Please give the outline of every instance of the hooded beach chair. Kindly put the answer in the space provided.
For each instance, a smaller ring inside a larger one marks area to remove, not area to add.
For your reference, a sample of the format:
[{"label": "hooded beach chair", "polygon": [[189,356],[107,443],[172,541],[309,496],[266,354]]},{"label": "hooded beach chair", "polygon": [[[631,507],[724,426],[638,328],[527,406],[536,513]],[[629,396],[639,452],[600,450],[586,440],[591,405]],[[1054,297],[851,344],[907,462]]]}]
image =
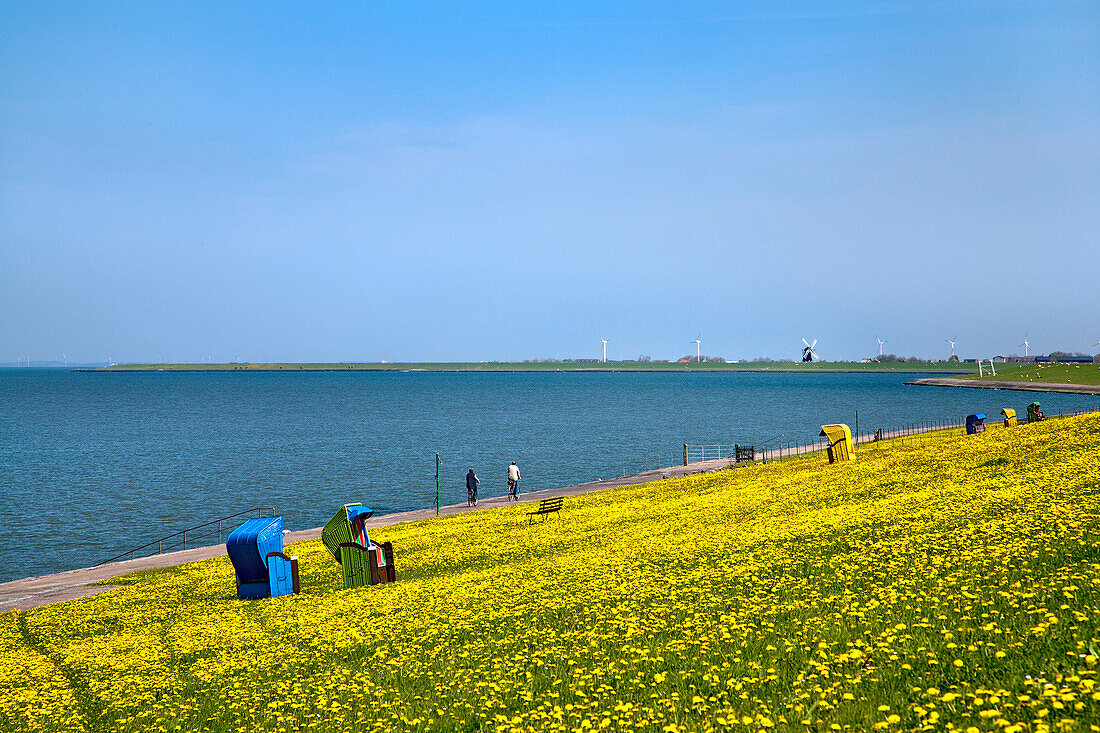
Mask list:
[{"label": "hooded beach chair", "polygon": [[227,553],[236,573],[237,595],[239,599],[258,599],[299,593],[297,556],[288,556],[283,553],[283,518],[277,517],[250,518],[228,536],[226,543]]},{"label": "hooded beach chair", "polygon": [[322,529],[322,542],[341,566],[345,589],[395,581],[395,571],[392,545],[389,541],[379,545],[370,541],[364,522],[373,515],[373,510],[358,503],[344,505]]},{"label": "hooded beach chair", "polygon": [[826,447],[829,463],[855,460],[855,452],[850,429],[846,424],[823,425],[819,436],[826,437],[831,443]]}]

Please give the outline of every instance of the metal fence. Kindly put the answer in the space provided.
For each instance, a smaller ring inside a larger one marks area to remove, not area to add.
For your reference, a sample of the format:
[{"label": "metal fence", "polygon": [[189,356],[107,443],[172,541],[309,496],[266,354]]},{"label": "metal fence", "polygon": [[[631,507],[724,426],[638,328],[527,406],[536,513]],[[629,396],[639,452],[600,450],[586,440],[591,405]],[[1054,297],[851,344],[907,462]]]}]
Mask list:
[{"label": "metal fence", "polygon": [[[926,438],[931,434],[965,428],[965,419],[949,418],[951,419],[916,421],[888,430],[880,428],[871,433],[853,434],[853,443],[860,444],[902,440],[922,436]],[[751,446],[755,449],[754,460],[764,462],[785,459],[825,450],[829,443],[824,437],[812,440],[787,440],[783,434]],[[741,461],[736,460],[736,449],[750,444],[729,443],[731,444],[683,444],[681,465],[685,466],[706,461],[727,461],[732,465]],[[1100,408],[1047,415],[1046,420],[1100,413]]]},{"label": "metal fence", "polygon": [[178,549],[188,549],[189,543],[191,548],[215,544],[208,540],[216,536],[219,545],[223,534],[227,535],[233,529],[243,523],[242,517],[254,515],[262,517],[265,511],[270,511],[270,516],[275,516],[275,507],[259,507],[245,510],[176,532],[123,552],[96,564],[97,566],[123,559],[132,559],[151,556]]}]

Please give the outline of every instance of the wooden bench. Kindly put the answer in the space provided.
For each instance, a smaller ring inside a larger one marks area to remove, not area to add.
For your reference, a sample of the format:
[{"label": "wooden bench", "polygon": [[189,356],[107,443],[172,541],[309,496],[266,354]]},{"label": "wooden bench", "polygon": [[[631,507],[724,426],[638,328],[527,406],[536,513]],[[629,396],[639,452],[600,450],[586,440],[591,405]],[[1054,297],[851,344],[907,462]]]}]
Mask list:
[{"label": "wooden bench", "polygon": [[538,507],[535,511],[526,513],[529,518],[529,524],[533,521],[534,517],[541,516],[544,521],[547,514],[556,513],[560,519],[560,511],[562,507],[563,497],[558,497],[554,498],[546,499],[540,501]]}]

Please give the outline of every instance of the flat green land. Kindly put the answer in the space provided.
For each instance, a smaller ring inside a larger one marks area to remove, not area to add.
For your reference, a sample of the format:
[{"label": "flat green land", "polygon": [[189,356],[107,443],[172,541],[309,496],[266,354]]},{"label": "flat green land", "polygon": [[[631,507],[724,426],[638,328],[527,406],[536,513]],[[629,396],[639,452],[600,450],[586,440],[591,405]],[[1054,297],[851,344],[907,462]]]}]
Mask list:
[{"label": "flat green land", "polygon": [[995,376],[986,369],[984,377],[979,377],[976,373],[962,378],[978,381],[1024,383],[1034,385],[1042,385],[1053,386],[1066,384],[1089,385],[1100,385],[1100,364],[1022,364],[997,366]]},{"label": "flat green land", "polygon": [[898,363],[820,362],[810,364],[797,362],[692,363],[686,364],[662,362],[609,362],[604,363],[522,362],[389,363],[264,363],[178,364],[118,364],[100,369],[80,370],[102,372],[156,372],[179,371],[227,372],[242,371],[420,371],[443,372],[559,372],[563,371],[710,372],[869,372],[957,374],[974,366],[936,362]]}]

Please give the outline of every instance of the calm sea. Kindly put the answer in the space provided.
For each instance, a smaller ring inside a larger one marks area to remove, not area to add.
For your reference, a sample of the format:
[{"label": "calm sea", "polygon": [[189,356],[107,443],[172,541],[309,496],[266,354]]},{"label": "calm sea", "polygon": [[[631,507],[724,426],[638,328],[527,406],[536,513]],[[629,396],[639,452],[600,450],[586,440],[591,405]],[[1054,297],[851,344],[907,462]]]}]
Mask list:
[{"label": "calm sea", "polygon": [[857,409],[862,432],[912,421],[959,417],[977,410],[995,416],[1004,405],[1022,409],[1035,398],[1050,412],[1100,408],[1099,397],[905,386],[907,375],[878,374],[430,373],[218,373],[102,374],[30,369],[0,369],[0,581],[87,566],[159,536],[250,507],[274,506],[291,530],[321,526],[343,502],[362,501],[380,514],[432,506],[435,498],[435,452],[443,460],[443,504],[464,501],[464,472],[473,466],[482,480],[482,495],[504,494],[507,464],[515,459],[523,471],[522,491],[557,487],[668,464],[683,443],[753,443],[783,432],[789,440],[812,440],[823,422],[854,422]]}]

